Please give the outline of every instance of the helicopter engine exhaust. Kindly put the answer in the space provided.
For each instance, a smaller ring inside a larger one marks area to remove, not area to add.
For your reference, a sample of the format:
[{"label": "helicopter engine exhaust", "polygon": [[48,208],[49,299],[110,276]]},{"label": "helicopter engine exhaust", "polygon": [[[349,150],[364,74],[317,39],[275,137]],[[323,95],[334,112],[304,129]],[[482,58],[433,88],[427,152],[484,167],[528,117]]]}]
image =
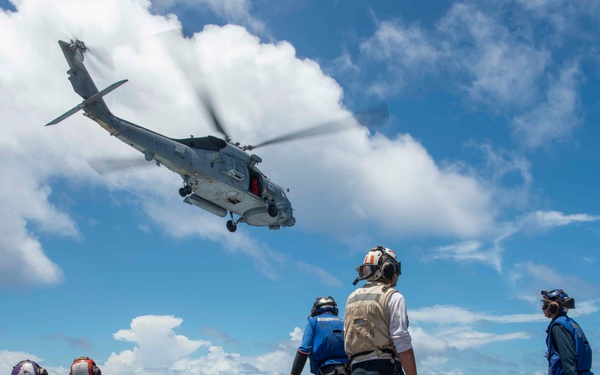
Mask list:
[{"label": "helicopter engine exhaust", "polygon": [[214,214],[221,217],[225,217],[227,214],[227,210],[214,204],[203,198],[194,193],[185,198],[183,201],[188,204],[196,206]]}]

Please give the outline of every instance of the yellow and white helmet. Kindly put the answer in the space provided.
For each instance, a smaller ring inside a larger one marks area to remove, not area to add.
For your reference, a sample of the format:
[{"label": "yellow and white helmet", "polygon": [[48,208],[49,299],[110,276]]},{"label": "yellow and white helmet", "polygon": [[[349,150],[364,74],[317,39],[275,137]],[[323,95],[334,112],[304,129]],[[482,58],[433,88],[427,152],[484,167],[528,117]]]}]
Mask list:
[{"label": "yellow and white helmet", "polygon": [[360,280],[366,279],[370,281],[374,281],[383,278],[387,280],[392,280],[395,275],[398,276],[401,274],[400,262],[398,262],[397,257],[393,250],[382,246],[378,246],[371,249],[366,255],[362,264],[356,268],[358,276],[354,283],[354,286]]}]

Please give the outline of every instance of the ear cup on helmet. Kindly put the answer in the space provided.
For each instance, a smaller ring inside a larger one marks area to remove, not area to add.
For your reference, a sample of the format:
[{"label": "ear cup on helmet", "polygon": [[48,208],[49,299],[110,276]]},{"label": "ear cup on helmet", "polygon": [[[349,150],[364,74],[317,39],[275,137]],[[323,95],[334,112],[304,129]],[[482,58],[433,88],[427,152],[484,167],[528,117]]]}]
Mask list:
[{"label": "ear cup on helmet", "polygon": [[395,274],[395,266],[390,262],[385,262],[382,266],[381,268],[383,277],[387,279],[392,279]]},{"label": "ear cup on helmet", "polygon": [[560,308],[560,306],[557,302],[551,301],[548,306],[548,309],[549,313],[554,314],[558,312]]}]

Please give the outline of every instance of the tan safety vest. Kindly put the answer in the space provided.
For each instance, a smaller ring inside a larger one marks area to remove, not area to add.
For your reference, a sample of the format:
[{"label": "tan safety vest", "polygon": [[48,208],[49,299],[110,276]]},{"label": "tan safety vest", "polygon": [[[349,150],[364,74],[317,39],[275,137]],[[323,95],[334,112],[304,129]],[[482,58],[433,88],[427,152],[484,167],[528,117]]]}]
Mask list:
[{"label": "tan safety vest", "polygon": [[346,304],[344,324],[345,332],[345,350],[349,357],[354,356],[353,360],[359,361],[376,355],[381,358],[393,358],[392,353],[397,353],[389,332],[389,321],[387,315],[387,303],[390,295],[398,291],[380,282],[369,282],[362,287],[354,291],[349,297]]}]

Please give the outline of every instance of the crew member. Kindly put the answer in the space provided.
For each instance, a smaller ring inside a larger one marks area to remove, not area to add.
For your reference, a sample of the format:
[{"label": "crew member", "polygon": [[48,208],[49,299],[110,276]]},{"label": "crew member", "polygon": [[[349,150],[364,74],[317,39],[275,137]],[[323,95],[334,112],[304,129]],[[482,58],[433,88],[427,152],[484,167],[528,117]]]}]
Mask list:
[{"label": "crew member", "polygon": [[574,320],[567,316],[568,309],[575,308],[575,300],[571,298],[561,289],[555,289],[549,292],[542,290],[542,309],[545,316],[551,320],[546,331],[547,335],[546,341],[547,349],[546,355],[549,364],[548,375],[594,375],[591,371],[592,359],[592,349],[582,329]]},{"label": "crew member", "polygon": [[291,375],[299,375],[303,369],[307,358],[310,358],[310,372],[319,375],[340,375],[344,374],[344,367],[348,359],[344,347],[344,321],[338,317],[338,312],[337,303],[330,295],[329,297],[319,297],[315,300],[304,331],[301,345],[298,349],[292,366]]},{"label": "crew member", "polygon": [[358,276],[354,282],[354,286],[361,280],[367,280],[366,284],[354,291],[347,300],[345,315],[345,349],[349,357],[351,375],[403,374],[402,368],[407,375],[417,375],[417,371],[411,336],[408,331],[408,320],[404,296],[394,289],[401,273],[400,266],[395,253],[391,249],[378,246],[368,252],[362,265],[357,267]]},{"label": "crew member", "polygon": [[48,375],[47,371],[34,361],[28,359],[19,362],[14,366],[12,370],[11,375]]},{"label": "crew member", "polygon": [[84,356],[80,356],[75,359],[70,367],[70,371],[69,375],[103,375],[100,369],[93,360],[88,357]]}]

